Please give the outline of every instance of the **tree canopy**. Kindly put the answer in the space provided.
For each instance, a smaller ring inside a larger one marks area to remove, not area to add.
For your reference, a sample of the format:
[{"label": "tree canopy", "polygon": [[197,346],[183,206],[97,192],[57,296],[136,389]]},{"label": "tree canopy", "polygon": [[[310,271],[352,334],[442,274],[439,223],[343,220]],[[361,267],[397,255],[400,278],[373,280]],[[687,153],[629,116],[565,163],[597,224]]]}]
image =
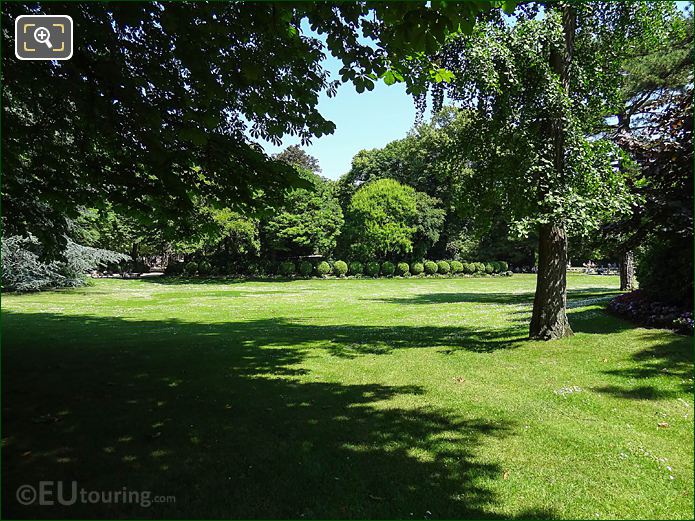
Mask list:
[{"label": "tree canopy", "polygon": [[396,256],[412,252],[413,248],[413,239],[416,232],[417,207],[416,192],[412,187],[405,186],[392,179],[380,179],[367,184],[359,189],[353,196],[347,210],[347,234],[350,239],[352,253],[355,258],[367,260],[372,258],[385,259],[392,259]]},{"label": "tree canopy", "polygon": [[[74,19],[76,50],[71,60],[59,62],[19,62],[13,53],[3,53],[3,186],[4,228],[11,233],[34,232],[52,251],[65,245],[68,222],[78,216],[80,206],[110,205],[165,229],[191,217],[197,196],[206,198],[212,206],[230,206],[245,213],[264,211],[278,204],[288,188],[303,185],[300,177],[284,163],[271,161],[246,135],[275,142],[285,135],[297,135],[303,142],[333,132],[335,126],[317,111],[319,93],[334,94],[340,82],[352,82],[358,91],[370,90],[381,75],[400,73],[415,55],[424,60],[424,50],[431,50],[449,34],[465,29],[479,12],[503,3],[484,1],[474,3],[308,3],[219,3],[77,3],[64,5],[12,3],[3,7],[2,30],[11,34],[17,15],[63,13]],[[341,79],[331,80],[321,63],[327,51],[342,61]],[[301,30],[304,19],[325,42]]]},{"label": "tree canopy", "polygon": [[324,179],[308,170],[302,170],[301,175],[310,182],[310,189],[301,188],[293,190],[287,197],[282,207],[263,224],[264,236],[267,240],[266,248],[291,256],[312,255],[330,255],[334,250],[344,222],[342,210],[335,195],[334,183]]}]

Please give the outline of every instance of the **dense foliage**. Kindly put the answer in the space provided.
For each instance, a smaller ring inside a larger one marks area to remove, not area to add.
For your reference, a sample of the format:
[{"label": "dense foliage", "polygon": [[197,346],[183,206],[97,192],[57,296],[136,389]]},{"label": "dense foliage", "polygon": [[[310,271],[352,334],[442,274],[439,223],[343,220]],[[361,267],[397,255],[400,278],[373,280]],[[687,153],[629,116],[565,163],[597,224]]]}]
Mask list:
[{"label": "dense foliage", "polygon": [[393,258],[413,251],[413,240],[416,230],[416,222],[417,210],[415,190],[392,179],[381,179],[364,185],[353,195],[347,210],[347,226],[346,235],[349,241],[351,255],[359,259],[378,258]]},{"label": "dense foliage", "polygon": [[297,256],[318,254],[326,256],[333,252],[344,221],[341,208],[334,196],[332,183],[304,169],[300,174],[312,185],[308,188],[301,188],[291,191],[286,198],[284,203],[272,217],[262,223],[264,248],[290,256]]},{"label": "dense foliage", "polygon": [[42,260],[41,244],[36,237],[9,236],[2,238],[2,291],[28,292],[59,288],[80,286],[85,284],[87,272],[102,268],[109,264],[116,264],[129,258],[125,255],[107,250],[82,246],[71,241],[67,242],[66,250],[62,254],[63,260],[46,261]]},{"label": "dense foliage", "polygon": [[[407,66],[417,55],[424,70],[443,81],[441,68],[424,60],[424,51],[433,51],[447,36],[470,28],[470,21],[480,12],[502,4],[486,0],[469,5],[416,3],[388,4],[357,2],[335,4],[268,2],[249,7],[240,3],[131,3],[117,7],[107,3],[38,4],[10,3],[2,11],[2,32],[11,35],[16,17],[36,13],[71,15],[74,22],[76,47],[72,60],[57,62],[20,62],[12,52],[2,54],[3,143],[4,177],[2,189],[4,228],[9,233],[33,232],[55,253],[65,242],[70,219],[76,218],[81,206],[110,205],[175,236],[175,228],[196,216],[196,197],[249,215],[279,204],[286,189],[304,185],[294,169],[282,161],[273,161],[247,135],[278,143],[284,135],[298,135],[303,143],[336,129],[317,109],[320,93],[334,95],[339,84],[350,81],[359,93],[372,88],[380,76],[388,83],[405,79],[414,93],[421,82],[408,77]],[[322,63],[327,52],[342,62],[339,79],[331,80]],[[308,24],[316,35],[305,34],[302,24]]]}]

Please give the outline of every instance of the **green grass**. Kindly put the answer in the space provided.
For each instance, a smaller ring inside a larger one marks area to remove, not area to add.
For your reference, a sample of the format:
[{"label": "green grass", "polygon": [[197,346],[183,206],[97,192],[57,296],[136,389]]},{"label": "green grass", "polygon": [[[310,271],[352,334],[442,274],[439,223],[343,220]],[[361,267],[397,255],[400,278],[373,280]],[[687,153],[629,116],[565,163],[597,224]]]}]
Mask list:
[{"label": "green grass", "polygon": [[[535,280],[530,274],[507,278],[457,279],[325,280],[280,282],[101,280],[86,289],[2,297],[3,420],[3,517],[76,517],[413,518],[693,518],[693,386],[692,339],[661,330],[642,329],[605,314],[602,307],[618,286],[616,277],[569,275],[570,318],[576,336],[547,344],[525,340]],[[19,506],[14,497],[18,486],[42,480],[75,480],[87,490],[150,490],[153,495],[176,496],[175,504],[134,505]]]}]

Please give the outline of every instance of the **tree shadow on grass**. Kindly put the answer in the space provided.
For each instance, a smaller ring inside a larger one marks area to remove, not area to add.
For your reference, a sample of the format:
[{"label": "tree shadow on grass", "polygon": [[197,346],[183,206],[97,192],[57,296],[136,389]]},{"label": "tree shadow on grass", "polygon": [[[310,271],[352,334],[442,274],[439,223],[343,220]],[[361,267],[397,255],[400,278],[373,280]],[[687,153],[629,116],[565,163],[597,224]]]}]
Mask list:
[{"label": "tree shadow on grass", "polygon": [[[371,298],[363,300],[379,301],[397,304],[440,304],[463,303],[500,304],[516,305],[521,304],[533,304],[534,292],[514,293],[492,293],[450,292],[448,293],[434,293],[418,294],[406,297],[396,297],[375,299]],[[575,300],[581,300],[589,302],[594,299],[606,299],[621,292],[597,288],[583,288],[568,291],[568,305]]]},{"label": "tree shadow on grass", "polygon": [[663,342],[665,332],[654,332],[650,331],[643,333],[643,339],[652,345],[630,356],[630,367],[605,371],[605,374],[621,378],[625,382],[619,385],[608,385],[594,390],[627,399],[655,400],[662,399],[674,399],[686,394],[693,394],[693,351],[691,338],[675,335],[667,342]]},{"label": "tree shadow on grass", "polygon": [[[423,405],[420,387],[317,382],[300,365],[322,341],[333,346],[361,345],[379,338],[397,348],[437,347],[451,342],[451,328],[387,328],[313,326],[270,320],[215,324],[190,323],[172,320],[131,321],[117,318],[3,312],[3,473],[3,517],[21,518],[150,517],[183,518],[495,518],[496,498],[489,481],[502,479],[503,469],[494,463],[478,460],[477,449],[486,439],[508,436],[516,426],[473,416],[462,410],[453,411]],[[76,482],[86,490],[146,490],[157,496],[176,496],[176,503],[155,503],[147,509],[135,504],[78,504],[71,506],[21,506],[14,495],[21,484],[37,485],[41,480]],[[522,516],[554,517],[552,511],[538,510]],[[352,356],[365,351],[356,347]]]}]

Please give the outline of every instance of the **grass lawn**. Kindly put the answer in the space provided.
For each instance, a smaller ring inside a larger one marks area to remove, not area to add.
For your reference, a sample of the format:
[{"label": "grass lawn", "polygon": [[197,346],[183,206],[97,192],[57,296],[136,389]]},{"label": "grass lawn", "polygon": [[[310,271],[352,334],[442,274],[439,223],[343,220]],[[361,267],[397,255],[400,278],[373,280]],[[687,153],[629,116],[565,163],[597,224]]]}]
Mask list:
[{"label": "grass lawn", "polygon": [[[661,330],[643,329],[604,314],[602,307],[618,286],[617,278],[570,274],[570,318],[576,336],[551,343],[525,341],[535,281],[533,275],[475,279],[315,280],[283,282],[100,280],[86,289],[2,297],[3,434],[3,517],[89,517],[398,518],[403,519],[484,517],[613,518],[691,518],[693,514],[693,339]],[[45,480],[75,480],[88,491],[147,490],[158,496],[175,496],[175,503],[54,506],[20,506],[15,498],[17,487]]]}]

